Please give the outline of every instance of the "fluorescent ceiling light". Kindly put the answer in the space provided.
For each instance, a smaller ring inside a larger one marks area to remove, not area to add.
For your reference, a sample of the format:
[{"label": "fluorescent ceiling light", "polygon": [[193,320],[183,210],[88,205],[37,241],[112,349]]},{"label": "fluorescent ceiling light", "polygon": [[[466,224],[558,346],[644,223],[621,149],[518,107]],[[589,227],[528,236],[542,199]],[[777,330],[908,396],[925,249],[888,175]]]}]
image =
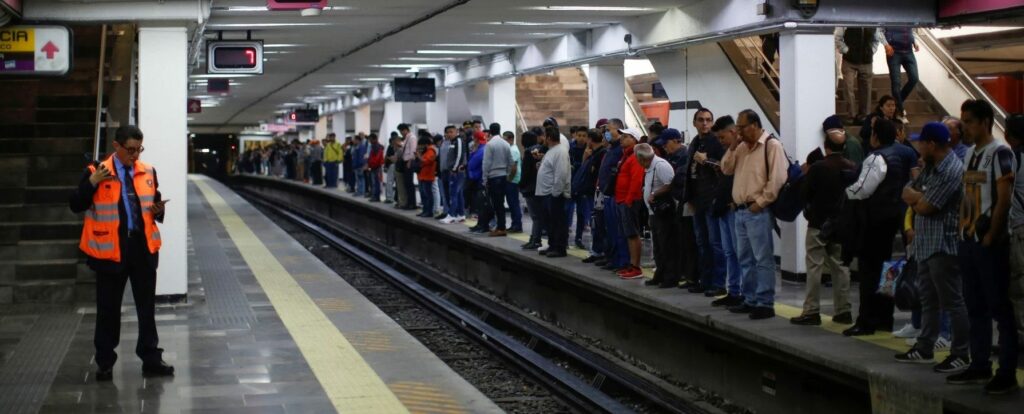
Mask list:
[{"label": "fluorescent ceiling light", "polygon": [[370,82],[379,82],[390,81],[393,79],[387,78],[374,78],[370,77],[372,78],[360,78],[356,79],[357,81]]},{"label": "fluorescent ceiling light", "polygon": [[254,76],[250,74],[196,74],[194,75],[190,75],[190,78],[195,79],[201,79],[222,78],[226,78],[245,77]]},{"label": "fluorescent ceiling light", "polygon": [[298,44],[266,44],[262,47],[267,48],[284,48],[299,47],[304,46],[306,45]]},{"label": "fluorescent ceiling light", "polygon": [[[265,6],[215,6],[211,7],[211,11],[222,12],[236,12],[240,13],[253,12],[265,12],[270,10]],[[354,7],[344,6],[329,6],[322,9],[325,11],[335,11],[350,10]]]},{"label": "fluorescent ceiling light", "polygon": [[[443,47],[469,47],[492,48],[503,48],[523,46],[521,44],[495,43],[478,43],[474,44],[468,43],[464,44],[452,43],[439,43],[435,44],[431,44],[428,46]],[[485,33],[489,35],[493,35],[493,33]]]},{"label": "fluorescent ceiling light", "polygon": [[262,53],[266,55],[269,54],[289,54],[296,53],[293,51],[280,51],[266,50]]},{"label": "fluorescent ceiling light", "polygon": [[946,38],[999,32],[1019,29],[1023,28],[1018,26],[965,26],[946,29],[931,29],[931,33],[937,38]]},{"label": "fluorescent ceiling light", "polygon": [[372,67],[389,68],[401,68],[405,69],[412,68],[438,68],[442,65],[434,64],[380,64],[378,65],[371,65]]},{"label": "fluorescent ceiling light", "polygon": [[208,29],[214,30],[222,28],[260,28],[283,27],[315,26],[327,26],[332,24],[330,23],[234,23],[230,24],[215,24],[208,26]]},{"label": "fluorescent ceiling light", "polygon": [[450,57],[398,57],[391,60],[408,61],[456,61],[461,60],[460,58]]},{"label": "fluorescent ceiling light", "polygon": [[452,54],[473,55],[477,55],[483,53],[483,52],[475,50],[417,50],[416,53],[419,54]]},{"label": "fluorescent ceiling light", "polygon": [[358,88],[363,86],[361,85],[343,85],[338,84],[334,85],[324,85],[321,87],[326,88]]},{"label": "fluorescent ceiling light", "polygon": [[562,22],[539,22],[517,21],[494,21],[492,22],[484,22],[479,24],[494,25],[519,26],[588,26],[601,24],[605,24],[607,23],[584,22],[570,22],[566,21]]},{"label": "fluorescent ceiling light", "polygon": [[554,11],[649,11],[654,10],[653,8],[643,7],[631,7],[609,6],[534,6],[532,7],[522,7],[522,9],[529,10]]}]

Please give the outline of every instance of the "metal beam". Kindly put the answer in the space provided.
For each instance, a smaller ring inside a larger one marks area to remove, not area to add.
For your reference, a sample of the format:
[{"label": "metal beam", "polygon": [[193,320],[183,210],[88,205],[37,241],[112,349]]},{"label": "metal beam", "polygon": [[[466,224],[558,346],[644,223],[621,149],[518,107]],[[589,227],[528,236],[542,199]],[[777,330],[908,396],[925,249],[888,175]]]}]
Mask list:
[{"label": "metal beam", "polygon": [[172,0],[158,1],[74,2],[55,0],[35,0],[24,3],[24,20],[33,20],[64,21],[75,22],[169,22],[190,22],[201,23],[208,19],[210,12],[210,0]]}]

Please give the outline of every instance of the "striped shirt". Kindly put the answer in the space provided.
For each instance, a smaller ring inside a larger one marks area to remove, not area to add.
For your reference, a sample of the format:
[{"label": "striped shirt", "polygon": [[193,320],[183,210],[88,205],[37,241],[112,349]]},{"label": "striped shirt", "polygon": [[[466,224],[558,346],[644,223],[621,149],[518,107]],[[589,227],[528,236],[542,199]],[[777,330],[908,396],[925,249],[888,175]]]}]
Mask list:
[{"label": "striped shirt", "polygon": [[908,184],[923,193],[923,199],[939,211],[929,215],[916,214],[914,221],[915,236],[913,243],[913,252],[917,261],[924,261],[936,254],[943,253],[955,256],[958,254],[959,228],[959,207],[963,195],[962,178],[964,169],[963,164],[955,153],[951,152],[936,166],[930,165],[925,168],[917,179]]}]

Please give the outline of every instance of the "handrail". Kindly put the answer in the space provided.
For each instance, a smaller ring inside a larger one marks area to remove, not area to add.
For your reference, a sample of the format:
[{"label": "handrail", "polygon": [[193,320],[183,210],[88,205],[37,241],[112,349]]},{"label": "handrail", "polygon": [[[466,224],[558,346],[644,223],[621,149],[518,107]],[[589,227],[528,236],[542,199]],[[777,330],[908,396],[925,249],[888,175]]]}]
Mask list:
[{"label": "handrail", "polygon": [[99,161],[101,128],[102,110],[102,104],[104,92],[104,70],[106,55],[107,29],[107,25],[103,24],[101,27],[100,52],[98,70],[96,105],[94,121],[94,133],[93,156],[93,161]]},{"label": "handrail", "polygon": [[769,59],[764,54],[760,45],[755,42],[753,37],[737,38],[737,42],[741,44],[741,50],[746,50],[746,52],[751,54],[752,64],[756,73],[761,74],[768,79],[770,86],[772,86],[776,92],[780,92],[780,86],[775,79],[780,79],[780,75],[773,65],[767,63]]},{"label": "handrail", "polygon": [[[629,108],[631,114],[636,121],[638,127],[643,135],[648,135],[647,122],[646,118],[641,109],[639,111],[639,103],[628,81],[624,79],[625,85],[624,99],[627,107]],[[649,137],[653,141],[653,137]]]},{"label": "handrail", "polygon": [[994,110],[994,123],[1000,130],[1005,132],[1005,124],[1007,116],[1006,112],[991,95],[973,79],[949,52],[947,48],[927,29],[919,29],[915,32],[924,45],[935,57],[951,77],[955,81],[974,99],[984,100],[990,103]]},{"label": "handrail", "polygon": [[523,133],[529,130],[528,124],[527,123],[518,104],[518,102],[514,102],[515,114],[520,128]]}]

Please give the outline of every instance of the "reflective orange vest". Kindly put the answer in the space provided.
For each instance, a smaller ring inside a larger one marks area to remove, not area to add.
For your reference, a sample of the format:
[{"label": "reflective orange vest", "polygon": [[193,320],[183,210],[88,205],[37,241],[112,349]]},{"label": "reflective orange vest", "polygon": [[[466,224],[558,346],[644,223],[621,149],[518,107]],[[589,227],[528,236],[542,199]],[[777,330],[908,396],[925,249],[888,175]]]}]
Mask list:
[{"label": "reflective orange vest", "polygon": [[[119,203],[121,203],[121,181],[117,177],[115,164],[112,156],[102,162],[116,177],[99,183],[93,198],[93,205],[86,211],[83,229],[79,248],[92,258],[117,262],[121,262],[119,239]],[[156,253],[161,245],[161,238],[153,216],[149,209],[153,204],[157,189],[152,166],[137,160],[134,165],[134,186],[140,203],[140,207],[148,249],[152,253]],[[95,172],[96,166],[89,166],[90,173]]]}]

